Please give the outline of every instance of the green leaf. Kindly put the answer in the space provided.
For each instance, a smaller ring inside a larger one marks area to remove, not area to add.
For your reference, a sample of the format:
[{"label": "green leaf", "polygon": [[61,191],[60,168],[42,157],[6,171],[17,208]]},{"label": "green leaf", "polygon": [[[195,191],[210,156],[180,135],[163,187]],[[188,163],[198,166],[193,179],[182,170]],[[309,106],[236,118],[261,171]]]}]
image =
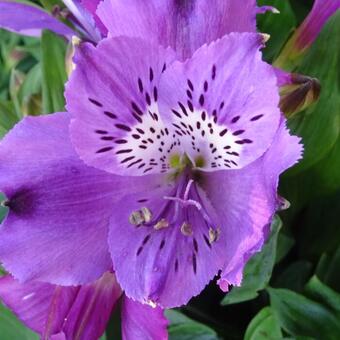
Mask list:
[{"label": "green leaf", "polygon": [[1,340],[38,340],[39,336],[35,333],[27,328],[16,318],[12,312],[7,309],[0,303],[0,320]]},{"label": "green leaf", "polygon": [[170,322],[168,329],[169,335],[169,340],[193,340],[191,339],[200,340],[219,340],[216,332],[207,326],[191,319],[183,314],[177,311],[173,310],[168,310],[164,313]]},{"label": "green leaf", "polygon": [[286,288],[298,292],[302,291],[306,283],[312,274],[313,264],[309,262],[304,260],[300,260],[292,263],[287,266],[284,270],[273,282],[273,286],[282,288]]},{"label": "green leaf", "polygon": [[244,337],[244,340],[275,340],[282,339],[282,334],[281,330],[280,325],[275,315],[270,307],[265,307],[255,316],[249,324]]},{"label": "green leaf", "polygon": [[40,0],[41,3],[44,7],[45,8],[50,11],[51,9],[52,11],[53,7],[57,5],[62,6],[62,2],[59,0]]},{"label": "green leaf", "polygon": [[41,60],[42,64],[42,81],[43,89],[42,87],[43,99],[43,112],[48,113],[60,111],[64,110],[65,101],[64,100],[64,83],[66,82],[67,78],[65,67],[65,61],[66,45],[64,40],[53,33],[48,31],[44,31],[41,40],[41,46],[42,56]]},{"label": "green leaf", "polygon": [[24,116],[29,115],[40,115],[42,112],[41,94],[42,82],[41,67],[40,62],[33,67],[31,69],[27,74],[19,93],[21,104],[21,109]]},{"label": "green leaf", "polygon": [[340,320],[327,308],[321,304],[289,290],[283,289],[277,289],[269,288],[268,290],[270,297],[271,305],[280,322],[282,328],[292,335],[297,336],[309,336],[325,340],[338,340],[340,332]]},{"label": "green leaf", "polygon": [[316,269],[316,275],[326,284],[335,290],[340,292],[340,274],[339,270],[340,266],[340,245],[336,251],[333,255],[323,254],[320,259]]},{"label": "green leaf", "polygon": [[19,119],[15,112],[14,106],[12,102],[0,100],[0,138],[4,136],[18,121]]},{"label": "green leaf", "polygon": [[25,79],[20,90],[20,99],[22,100],[26,97],[30,96],[30,95],[39,93],[41,91],[42,81],[41,66],[38,62],[34,67],[33,66],[27,74]]},{"label": "green leaf", "polygon": [[313,171],[317,177],[321,187],[320,190],[323,193],[331,193],[336,191],[340,189],[340,156],[339,158],[340,152],[340,138],[338,137],[335,144],[329,152],[313,169]]},{"label": "green leaf", "polygon": [[271,234],[267,242],[263,247],[262,251],[254,255],[248,262],[245,268],[243,281],[241,287],[233,287],[230,293],[227,294],[222,301],[222,305],[237,303],[253,299],[257,296],[259,291],[264,289],[269,282],[275,261],[277,241],[279,231],[282,225],[280,220],[277,216],[273,222],[271,228]]},{"label": "green leaf", "polygon": [[289,1],[275,0],[258,0],[258,6],[264,5],[268,5],[273,6],[281,12],[277,14],[268,12],[267,13],[258,15],[257,18],[258,27],[261,32],[266,33],[270,35],[270,39],[266,44],[266,48],[263,50],[264,56],[266,60],[271,61],[280,51],[284,44],[288,38],[292,30],[296,25],[296,20],[295,15],[290,5]]},{"label": "green leaf", "polygon": [[305,291],[306,295],[323,304],[327,306],[335,312],[340,319],[340,294],[336,292],[332,289],[320,281],[317,276],[313,276],[310,280],[305,287]]},{"label": "green leaf", "polygon": [[[315,200],[305,209],[301,219],[303,222],[299,231],[299,235],[301,235],[299,245],[299,254],[304,257],[313,258],[319,258],[322,253],[335,251],[339,245],[340,237],[339,219],[340,203],[340,191],[339,191],[333,195],[324,197],[320,199]],[[320,232],[320,226],[322,226],[322,232]]]},{"label": "green leaf", "polygon": [[[8,209],[0,204],[0,224],[7,213]],[[0,192],[0,203],[4,201],[5,200],[5,196]]]},{"label": "green leaf", "polygon": [[283,258],[285,258],[294,245],[295,243],[295,239],[281,232],[278,236],[277,246],[275,263],[279,263]]}]

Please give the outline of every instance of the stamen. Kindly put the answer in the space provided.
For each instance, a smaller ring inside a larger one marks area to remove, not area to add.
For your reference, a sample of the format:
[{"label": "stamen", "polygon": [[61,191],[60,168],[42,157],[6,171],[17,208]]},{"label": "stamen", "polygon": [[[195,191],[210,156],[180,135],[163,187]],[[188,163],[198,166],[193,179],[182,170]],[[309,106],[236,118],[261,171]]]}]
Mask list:
[{"label": "stamen", "polygon": [[129,217],[129,222],[134,225],[139,226],[145,223],[149,223],[150,222],[152,218],[152,214],[150,210],[146,207],[143,207],[139,210],[133,211]]},{"label": "stamen", "polygon": [[149,223],[150,222],[152,218],[152,214],[150,210],[146,207],[142,207],[144,208],[141,208],[141,212],[143,216],[144,220],[145,223]]},{"label": "stamen", "polygon": [[144,221],[144,219],[141,212],[139,211],[134,211],[130,214],[129,219],[130,224],[138,226],[142,224]]},{"label": "stamen", "polygon": [[172,197],[164,196],[164,199],[167,200],[174,201],[180,203],[184,206],[195,206],[200,212],[202,209],[202,207],[200,203],[196,201],[191,199],[187,199],[187,200],[176,197]]},{"label": "stamen", "polygon": [[218,241],[220,234],[220,228],[215,229],[211,228],[209,230],[209,240],[210,244],[214,243],[214,242]]},{"label": "stamen", "polygon": [[193,234],[192,226],[188,222],[184,222],[181,227],[181,231],[183,235],[188,236],[192,236]]},{"label": "stamen", "polygon": [[194,182],[194,180],[190,179],[186,187],[184,195],[184,200],[188,200],[189,192],[191,187]]},{"label": "stamen", "polygon": [[165,219],[162,219],[158,221],[154,227],[155,230],[160,230],[164,228],[167,228],[169,226],[169,222]]}]

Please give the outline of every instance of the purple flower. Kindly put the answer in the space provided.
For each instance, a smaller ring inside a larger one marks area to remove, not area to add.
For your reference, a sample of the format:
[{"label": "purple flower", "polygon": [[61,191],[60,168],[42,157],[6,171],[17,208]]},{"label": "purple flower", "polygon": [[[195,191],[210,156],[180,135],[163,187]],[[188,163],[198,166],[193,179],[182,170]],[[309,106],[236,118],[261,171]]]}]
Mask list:
[{"label": "purple flower", "polygon": [[120,298],[122,299],[121,314],[123,340],[147,339],[162,340],[167,339],[167,322],[160,308],[153,308],[133,301],[122,295],[122,291],[116,281],[114,274],[107,272],[94,283],[76,287],[67,287],[57,286],[46,283],[33,282],[22,284],[9,275],[0,278],[0,296],[3,301],[18,317],[25,325],[41,335],[42,339],[60,340],[73,339],[96,340],[103,334],[112,311],[116,306]]},{"label": "purple flower", "polygon": [[[69,114],[61,113],[46,117],[27,118],[12,130],[2,143],[0,149],[0,186],[6,195],[10,212],[0,231],[0,258],[7,269],[19,280],[40,280],[62,285],[83,284],[95,280],[113,266],[119,283],[127,296],[139,301],[166,307],[180,306],[197,294],[220,272],[220,285],[224,290],[228,284],[241,284],[244,265],[251,255],[260,250],[268,233],[268,227],[280,202],[276,193],[279,174],[292,165],[300,158],[302,148],[297,137],[290,136],[278,106],[279,99],[276,76],[272,68],[261,60],[262,37],[254,33],[232,33],[210,44],[201,47],[186,62],[176,61],[174,51],[159,46],[151,37],[149,42],[135,37],[122,37],[103,40],[97,45],[81,44],[75,58],[76,68],[67,87],[66,96]],[[79,160],[69,140],[69,124],[73,146],[86,164]]]}]

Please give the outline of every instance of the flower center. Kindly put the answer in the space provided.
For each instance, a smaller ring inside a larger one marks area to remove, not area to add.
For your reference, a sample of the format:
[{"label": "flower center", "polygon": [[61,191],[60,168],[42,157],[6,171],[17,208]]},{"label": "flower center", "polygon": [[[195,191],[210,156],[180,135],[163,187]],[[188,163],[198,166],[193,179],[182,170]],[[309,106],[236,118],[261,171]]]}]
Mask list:
[{"label": "flower center", "polygon": [[180,161],[176,159],[176,165],[174,173],[172,175],[176,185],[169,194],[162,197],[157,197],[155,202],[150,202],[150,206],[142,206],[137,210],[132,211],[129,217],[129,223],[137,227],[142,227],[151,228],[157,231],[172,228],[179,228],[180,232],[185,236],[193,236],[195,232],[195,224],[198,220],[206,226],[208,237],[206,241],[210,244],[216,241],[219,235],[219,229],[216,222],[212,218],[211,210],[208,211],[205,201],[201,196],[201,190],[198,183],[194,178],[194,166],[187,157],[183,157]]}]

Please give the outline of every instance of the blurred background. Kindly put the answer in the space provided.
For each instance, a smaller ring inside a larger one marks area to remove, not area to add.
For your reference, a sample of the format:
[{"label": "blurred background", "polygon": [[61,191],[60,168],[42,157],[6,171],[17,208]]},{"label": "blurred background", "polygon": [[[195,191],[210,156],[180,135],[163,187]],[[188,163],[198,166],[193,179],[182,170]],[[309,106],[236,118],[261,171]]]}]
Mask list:
[{"label": "blurred background", "polygon": [[[279,191],[280,195],[290,202],[290,208],[279,213],[272,226],[271,235],[262,252],[252,258],[246,267],[243,287],[232,288],[228,294],[222,293],[213,282],[200,296],[193,299],[189,305],[175,311],[168,311],[170,338],[178,340],[195,339],[203,340],[228,339],[264,340],[291,339],[303,340],[312,339],[340,339],[340,145],[339,138],[340,90],[340,10],[327,23],[313,45],[292,70],[319,80],[321,91],[319,100],[306,108],[302,106],[286,112],[292,132],[302,137],[305,148],[304,160],[282,176]],[[67,79],[65,64],[69,51],[66,41],[50,32],[44,32],[41,39],[24,37],[0,29],[0,138],[24,116],[46,114],[64,109],[64,84]],[[280,10],[280,14],[258,15],[258,29],[271,36],[264,51],[264,58],[271,63],[275,63],[285,43],[295,29],[304,19],[312,7],[312,1],[296,0],[267,0],[258,3],[272,5]],[[12,313],[0,305],[0,340],[27,339],[38,339],[37,335],[25,328]],[[119,316],[114,314],[106,333],[107,339],[119,339]],[[59,0],[42,0],[35,2],[50,10]],[[0,220],[6,215],[6,208],[0,208]]]}]

